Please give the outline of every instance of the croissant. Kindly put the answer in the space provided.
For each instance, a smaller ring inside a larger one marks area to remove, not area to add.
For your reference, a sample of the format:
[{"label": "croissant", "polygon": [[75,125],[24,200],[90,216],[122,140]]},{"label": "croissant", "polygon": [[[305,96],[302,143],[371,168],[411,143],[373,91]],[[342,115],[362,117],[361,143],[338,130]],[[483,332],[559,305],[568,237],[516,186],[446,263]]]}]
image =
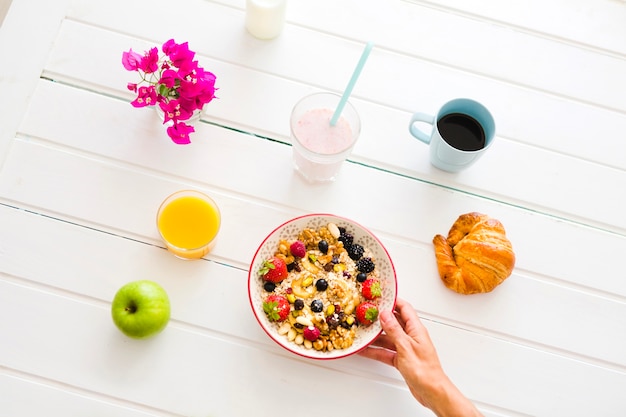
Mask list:
[{"label": "croissant", "polygon": [[436,235],[433,239],[438,270],[443,283],[450,289],[462,294],[469,294],[490,292],[512,274],[515,263],[515,256],[510,242],[506,237],[504,227],[499,221],[484,214],[474,212],[461,215],[455,222],[449,232],[447,239],[441,235]]}]

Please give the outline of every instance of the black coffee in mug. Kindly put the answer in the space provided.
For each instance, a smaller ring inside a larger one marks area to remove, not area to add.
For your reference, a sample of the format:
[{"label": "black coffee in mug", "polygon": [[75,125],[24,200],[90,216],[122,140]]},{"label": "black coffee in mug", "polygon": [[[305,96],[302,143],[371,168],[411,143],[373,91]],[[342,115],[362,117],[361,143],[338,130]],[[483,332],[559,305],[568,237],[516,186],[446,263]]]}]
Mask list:
[{"label": "black coffee in mug", "polygon": [[437,123],[437,128],[441,136],[448,144],[457,149],[465,151],[474,151],[479,150],[485,147],[485,133],[483,128],[477,120],[467,114],[459,113],[450,113],[440,118]]}]

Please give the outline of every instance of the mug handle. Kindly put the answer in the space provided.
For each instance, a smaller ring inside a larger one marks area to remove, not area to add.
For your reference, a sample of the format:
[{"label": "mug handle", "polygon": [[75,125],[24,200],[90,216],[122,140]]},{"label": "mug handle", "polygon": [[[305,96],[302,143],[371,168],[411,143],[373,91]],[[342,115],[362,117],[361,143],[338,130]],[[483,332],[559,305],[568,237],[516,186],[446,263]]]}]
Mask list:
[{"label": "mug handle", "polygon": [[417,122],[424,122],[429,124],[434,125],[434,116],[419,112],[416,112],[412,117],[410,122],[409,129],[410,133],[416,138],[426,144],[429,144],[432,136],[425,133],[414,125],[416,121]]}]

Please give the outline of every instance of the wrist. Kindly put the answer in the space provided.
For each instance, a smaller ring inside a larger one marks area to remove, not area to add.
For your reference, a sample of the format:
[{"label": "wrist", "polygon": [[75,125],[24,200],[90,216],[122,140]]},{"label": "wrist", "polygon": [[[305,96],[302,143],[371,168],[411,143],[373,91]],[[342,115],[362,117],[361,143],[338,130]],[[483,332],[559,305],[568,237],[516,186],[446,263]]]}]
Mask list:
[{"label": "wrist", "polygon": [[425,397],[425,405],[429,408],[439,417],[463,417],[482,416],[475,407],[447,377],[433,386],[431,391],[432,395],[427,400]]}]

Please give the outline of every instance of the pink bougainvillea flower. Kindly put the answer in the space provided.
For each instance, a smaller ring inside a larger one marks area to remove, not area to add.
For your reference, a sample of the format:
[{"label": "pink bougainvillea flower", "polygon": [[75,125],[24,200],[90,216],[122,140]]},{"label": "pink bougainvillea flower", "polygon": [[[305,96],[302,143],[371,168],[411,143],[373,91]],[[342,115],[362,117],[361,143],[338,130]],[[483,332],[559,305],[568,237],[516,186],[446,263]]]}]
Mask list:
[{"label": "pink bougainvillea flower", "polygon": [[203,75],[199,79],[198,83],[202,86],[201,93],[198,98],[203,105],[209,103],[215,96],[215,90],[216,92],[215,83],[216,77],[212,72],[203,71]]},{"label": "pink bougainvillea flower", "polygon": [[215,77],[211,72],[206,72],[200,67],[198,67],[181,78],[180,85],[178,92],[181,98],[196,102],[195,106],[199,108],[208,103],[215,97],[214,92],[215,94]]},{"label": "pink bougainvillea flower", "polygon": [[174,87],[176,83],[178,77],[177,76],[177,72],[171,69],[166,69],[161,75],[161,77],[158,82],[160,84],[164,85],[168,88],[170,89]]},{"label": "pink bougainvillea flower", "polygon": [[189,50],[187,41],[181,44],[177,44],[172,38],[163,45],[163,51],[169,58],[173,66],[186,71],[190,70],[197,66],[197,62],[193,60],[195,52]]},{"label": "pink bougainvillea flower", "polygon": [[122,63],[125,69],[131,71],[137,71],[139,64],[142,60],[142,56],[131,49],[127,52],[123,52]]},{"label": "pink bougainvillea flower", "polygon": [[141,77],[139,83],[127,83],[127,89],[138,94],[131,104],[135,107],[141,107],[158,105],[164,114],[163,121],[167,128],[167,133],[175,144],[190,144],[189,134],[195,131],[193,127],[183,122],[190,119],[197,112],[202,110],[203,106],[215,98],[215,75],[199,66],[198,61],[194,61],[195,53],[189,49],[187,42],[180,44],[176,43],[174,39],[170,39],[162,45],[161,49],[165,55],[159,57],[160,51],[155,47],[145,51],[143,56],[133,51],[124,52],[122,58],[123,66],[128,70],[137,71]]},{"label": "pink bougainvillea flower", "polygon": [[163,101],[159,103],[160,108],[164,113],[164,124],[165,124],[172,119],[175,123],[179,121],[187,120],[193,115],[193,110],[189,110],[187,106],[183,106],[182,100],[178,99],[171,99],[168,101]]},{"label": "pink bougainvillea flower", "polygon": [[193,127],[182,122],[179,122],[167,128],[167,133],[173,142],[180,145],[192,143],[189,138],[190,133],[195,132],[195,130]]},{"label": "pink bougainvillea flower", "polygon": [[169,56],[174,50],[178,45],[174,40],[175,39],[169,39],[169,40],[165,42],[162,46],[162,52]]},{"label": "pink bougainvillea flower", "polygon": [[141,60],[139,67],[143,72],[148,74],[158,71],[159,67],[159,59],[158,50],[155,46],[145,53]]},{"label": "pink bougainvillea flower", "polygon": [[145,86],[139,87],[138,94],[137,98],[130,103],[136,108],[155,105],[157,102],[157,94],[153,85],[147,87]]},{"label": "pink bougainvillea flower", "polygon": [[[201,110],[201,107],[197,106],[197,104],[195,100],[191,100],[181,97],[178,100],[181,109],[181,113],[187,115],[187,118],[190,118],[196,110]],[[185,119],[180,119],[183,120],[187,120]]]}]

